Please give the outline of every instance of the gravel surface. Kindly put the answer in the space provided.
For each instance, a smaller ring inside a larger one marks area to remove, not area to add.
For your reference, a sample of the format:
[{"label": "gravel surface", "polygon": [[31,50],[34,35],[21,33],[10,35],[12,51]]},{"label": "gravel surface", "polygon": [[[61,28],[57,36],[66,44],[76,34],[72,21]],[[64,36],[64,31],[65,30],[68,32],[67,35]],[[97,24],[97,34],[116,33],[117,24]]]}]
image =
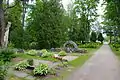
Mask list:
[{"label": "gravel surface", "polygon": [[103,45],[99,50],[95,52],[93,56],[81,67],[72,73],[67,79],[68,80],[120,80],[120,66],[117,58],[111,50],[109,46],[106,44],[107,45]]}]

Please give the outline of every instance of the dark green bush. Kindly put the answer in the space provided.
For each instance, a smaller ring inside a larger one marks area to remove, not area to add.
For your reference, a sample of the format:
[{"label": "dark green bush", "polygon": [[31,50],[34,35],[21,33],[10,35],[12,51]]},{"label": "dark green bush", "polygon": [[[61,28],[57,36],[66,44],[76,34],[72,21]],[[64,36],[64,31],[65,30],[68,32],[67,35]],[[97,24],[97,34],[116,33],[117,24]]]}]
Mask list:
[{"label": "dark green bush", "polygon": [[0,49],[0,59],[4,61],[4,62],[8,62],[13,58],[15,57],[14,51],[11,49]]},{"label": "dark green bush", "polygon": [[115,48],[120,48],[120,44],[115,43],[117,44],[113,44],[111,45]]},{"label": "dark green bush", "polygon": [[8,65],[2,61],[0,61],[0,80],[5,80],[5,78],[7,74]]}]

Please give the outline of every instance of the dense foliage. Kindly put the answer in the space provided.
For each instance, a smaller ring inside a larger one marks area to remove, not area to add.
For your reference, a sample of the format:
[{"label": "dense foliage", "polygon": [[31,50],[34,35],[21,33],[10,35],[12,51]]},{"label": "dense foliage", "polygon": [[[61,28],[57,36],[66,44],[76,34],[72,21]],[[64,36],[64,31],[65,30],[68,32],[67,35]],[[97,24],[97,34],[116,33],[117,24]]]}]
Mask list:
[{"label": "dense foliage", "polygon": [[92,42],[96,42],[97,38],[97,36],[96,32],[92,32],[91,35],[90,39]]},{"label": "dense foliage", "polygon": [[5,61],[0,61],[0,80],[5,80],[6,75],[7,75],[8,64],[6,63],[3,62]]},{"label": "dense foliage", "polygon": [[9,63],[11,60],[11,59],[15,57],[13,50],[7,49],[0,49],[0,80],[5,80],[6,78],[7,72],[9,67]]},{"label": "dense foliage", "polygon": [[84,42],[89,41],[90,37],[89,35],[92,24],[93,21],[94,23],[94,19],[95,20],[97,16],[96,12],[97,2],[96,0],[75,0],[74,6],[75,6],[73,9],[72,15],[71,19],[72,17],[72,21],[73,23],[71,25],[70,32],[69,30],[70,34],[70,39],[74,41],[78,41],[83,43]]},{"label": "dense foliage", "polygon": [[98,43],[88,43],[84,44],[79,44],[79,48],[97,48],[102,44]]},{"label": "dense foliage", "polygon": [[4,61],[5,62],[10,62],[12,58],[14,58],[15,57],[14,52],[13,50],[7,49],[0,49],[0,60]]},{"label": "dense foliage", "polygon": [[41,1],[37,1],[34,6],[33,4],[31,9],[27,20],[28,24],[28,25],[27,29],[31,36],[33,37],[32,40],[33,41],[38,43],[38,47],[41,48],[46,48],[57,47],[61,46],[61,43],[62,45],[64,41],[65,43],[66,38],[65,40],[66,33],[65,28],[66,30],[66,26],[63,26],[63,15],[64,17],[63,13],[64,11],[62,5],[61,3],[60,5],[60,0],[52,0],[46,1],[48,0],[45,0]]},{"label": "dense foliage", "polygon": [[99,33],[98,37],[98,41],[100,41],[102,43],[104,39],[102,33]]},{"label": "dense foliage", "polygon": [[119,21],[120,23],[120,0],[105,0],[106,2],[106,6],[104,18],[105,19],[103,23],[105,25],[104,28],[104,29],[108,36],[110,36],[110,42],[111,44],[111,39],[113,35],[114,37],[114,42],[118,42],[118,40],[120,36],[120,26],[119,28],[120,24]]}]

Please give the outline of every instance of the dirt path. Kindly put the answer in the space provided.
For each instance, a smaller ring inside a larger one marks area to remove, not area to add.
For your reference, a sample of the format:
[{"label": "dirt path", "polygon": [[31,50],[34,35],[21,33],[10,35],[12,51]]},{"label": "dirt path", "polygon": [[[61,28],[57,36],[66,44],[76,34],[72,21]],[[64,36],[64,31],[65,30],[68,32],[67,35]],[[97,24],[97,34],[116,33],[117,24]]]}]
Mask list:
[{"label": "dirt path", "polygon": [[120,80],[120,72],[119,68],[120,69],[117,57],[115,56],[108,45],[104,45],[96,52],[95,52],[94,56],[89,59],[82,67],[74,72],[72,72],[74,73],[70,75],[67,80]]}]

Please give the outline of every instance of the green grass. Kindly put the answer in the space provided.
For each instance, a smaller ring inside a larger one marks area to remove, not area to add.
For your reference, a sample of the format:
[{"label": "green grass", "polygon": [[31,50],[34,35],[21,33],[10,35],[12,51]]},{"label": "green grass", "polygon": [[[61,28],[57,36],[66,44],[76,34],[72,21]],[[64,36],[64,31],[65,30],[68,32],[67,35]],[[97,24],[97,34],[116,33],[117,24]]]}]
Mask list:
[{"label": "green grass", "polygon": [[[110,46],[112,50],[119,59],[120,59],[120,51],[116,51],[116,49],[110,45]],[[120,49],[119,48],[119,50],[120,50]]]},{"label": "green grass", "polygon": [[74,60],[69,62],[70,65],[74,67],[78,67],[82,65],[86,60],[90,58],[91,55],[89,54],[90,55],[85,54],[87,55],[83,55],[78,58]]}]

